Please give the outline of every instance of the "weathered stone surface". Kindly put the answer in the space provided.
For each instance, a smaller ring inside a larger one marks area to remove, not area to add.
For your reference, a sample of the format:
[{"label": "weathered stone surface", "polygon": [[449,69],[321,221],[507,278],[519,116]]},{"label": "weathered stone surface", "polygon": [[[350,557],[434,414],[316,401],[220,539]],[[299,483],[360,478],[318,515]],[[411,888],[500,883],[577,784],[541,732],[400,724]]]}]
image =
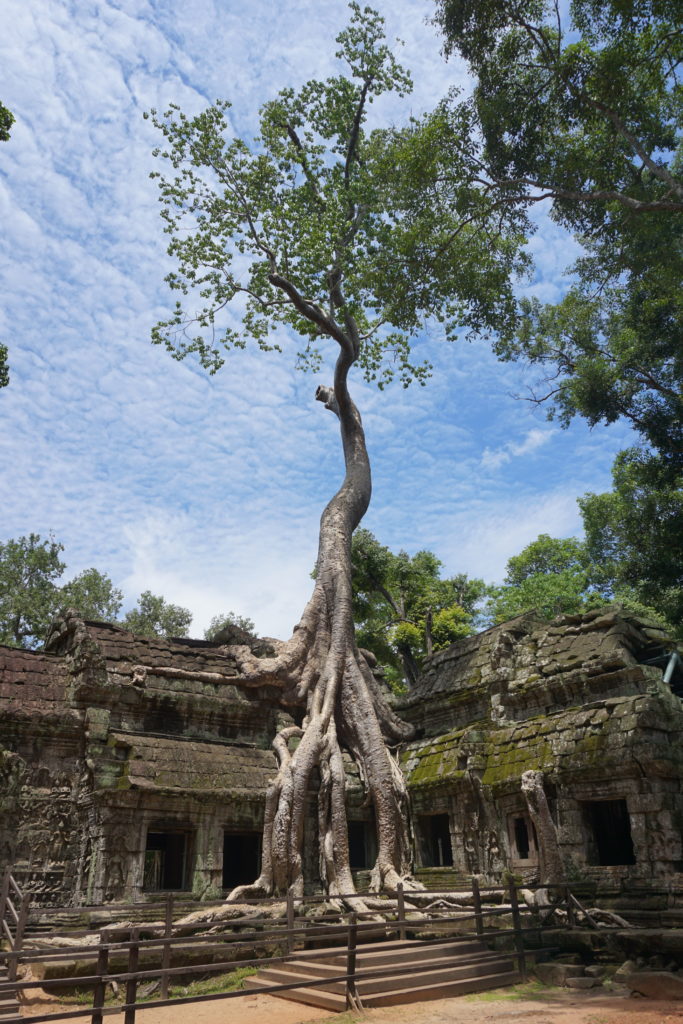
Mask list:
[{"label": "weathered stone surface", "polygon": [[[402,766],[409,784],[417,845],[415,870],[424,883],[444,887],[479,875],[481,886],[499,881],[507,869],[528,882],[537,881],[551,829],[536,829],[521,787],[525,772],[542,773],[543,793],[556,835],[555,858],[567,879],[613,886],[629,881],[641,886],[675,877],[683,863],[683,704],[662,679],[662,668],[643,663],[653,646],[652,625],[612,608],[544,623],[527,614],[456,644],[430,658],[418,685],[398,710],[415,725],[417,738],[402,751]],[[168,855],[182,861],[183,885],[197,895],[217,895],[245,836],[256,877],[257,834],[262,826],[265,788],[276,767],[270,744],[278,729],[293,721],[277,687],[245,687],[229,647],[203,641],[147,639],[108,624],[85,622],[68,613],[52,628],[44,653],[0,649],[0,866],[12,861],[44,902],[62,903],[144,898],[151,868]],[[373,841],[357,765],[345,760],[354,850],[372,867]],[[316,783],[312,781],[305,847],[308,884],[317,884]],[[184,855],[170,854],[174,835],[183,837]],[[533,913],[550,913],[555,895],[550,893],[547,907],[534,906]],[[252,642],[255,655],[267,654],[273,646]]]},{"label": "weathered stone surface", "polygon": [[582,976],[578,977],[568,977],[566,981],[566,987],[579,990],[587,990],[595,987],[599,987],[602,984],[599,978],[592,976]]},{"label": "weathered stone surface", "polygon": [[543,963],[537,963],[535,967],[535,972],[538,979],[545,985],[566,986],[569,979],[582,978],[584,973],[584,968],[580,965],[561,963],[554,961]]},{"label": "weathered stone surface", "polygon": [[677,974],[661,971],[637,971],[627,975],[624,979],[626,986],[633,991],[645,996],[656,999],[683,999],[683,977]]}]

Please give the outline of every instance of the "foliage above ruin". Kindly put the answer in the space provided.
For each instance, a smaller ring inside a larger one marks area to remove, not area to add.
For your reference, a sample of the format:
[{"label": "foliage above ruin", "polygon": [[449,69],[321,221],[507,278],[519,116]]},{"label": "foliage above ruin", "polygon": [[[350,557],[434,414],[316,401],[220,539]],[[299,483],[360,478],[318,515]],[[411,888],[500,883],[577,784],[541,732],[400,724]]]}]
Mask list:
[{"label": "foliage above ruin", "polygon": [[385,668],[392,685],[404,684],[414,685],[423,657],[472,633],[475,608],[487,590],[483,580],[470,578],[463,573],[447,578],[441,578],[442,562],[431,552],[423,550],[410,557],[404,550],[396,554],[379,542],[369,530],[361,529],[354,534],[352,545],[352,574],[354,593],[354,616],[359,644],[371,651]]},{"label": "foliage above ruin", "polygon": [[371,127],[371,103],[390,92],[406,97],[412,82],[383,39],[383,20],[376,12],[352,2],[350,24],[338,37],[341,74],[323,81],[309,81],[297,92],[286,88],[261,108],[259,136],[249,143],[232,133],[229,102],[221,101],[192,118],[175,106],[150,117],[164,136],[164,147],[155,152],[176,172],[167,178],[156,172],[174,269],[166,278],[172,289],[183,294],[172,315],[154,328],[153,341],[165,344],[177,359],[194,352],[213,373],[223,362],[226,350],[244,346],[249,338],[265,351],[279,347],[277,327],[290,327],[299,338],[298,364],[315,369],[321,358],[320,339],[325,336],[338,340],[351,316],[357,325],[357,358],[367,379],[383,385],[396,376],[403,384],[425,379],[429,366],[412,358],[411,345],[427,319],[437,316],[449,336],[461,329],[502,329],[514,313],[511,278],[522,266],[518,215],[501,209],[495,222],[489,221],[489,203],[471,186],[459,204],[457,183],[440,184],[439,161],[446,155],[430,146],[430,126],[409,122],[408,142],[393,128]]}]

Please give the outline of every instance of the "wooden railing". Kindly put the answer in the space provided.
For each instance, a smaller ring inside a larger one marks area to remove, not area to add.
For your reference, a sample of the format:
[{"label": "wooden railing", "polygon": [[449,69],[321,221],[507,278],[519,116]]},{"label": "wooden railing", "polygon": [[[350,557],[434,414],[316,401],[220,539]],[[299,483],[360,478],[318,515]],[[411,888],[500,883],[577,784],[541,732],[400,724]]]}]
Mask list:
[{"label": "wooden railing", "polygon": [[[100,933],[99,945],[70,946],[63,950],[53,944],[48,951],[13,942],[9,951],[0,954],[8,964],[10,981],[0,984],[0,997],[9,990],[21,993],[32,990],[86,987],[92,988],[92,1006],[24,1017],[23,1024],[37,1024],[69,1018],[90,1017],[93,1024],[102,1024],[104,1014],[124,1012],[126,1024],[134,1024],[136,1011],[218,999],[238,998],[247,992],[238,991],[169,998],[169,984],[174,978],[223,973],[240,968],[257,968],[290,960],[295,951],[312,943],[346,950],[346,968],[333,977],[251,989],[249,993],[284,991],[340,982],[345,986],[348,1006],[357,1005],[357,982],[389,975],[396,968],[379,966],[370,971],[358,968],[357,946],[365,940],[386,941],[385,950],[399,949],[408,936],[437,934],[441,937],[414,939],[414,948],[447,941],[466,941],[475,935],[484,942],[504,939],[509,948],[512,941],[520,975],[525,980],[527,968],[527,936],[534,934],[536,947],[543,945],[543,930],[557,927],[546,911],[540,916],[521,903],[515,883],[481,892],[475,878],[469,896],[472,910],[446,906],[421,912],[418,920],[406,913],[405,896],[400,889],[393,904],[387,904],[387,920],[377,920],[377,913],[327,913],[313,919],[302,915],[305,905],[321,901],[325,897],[312,897],[296,904],[290,898],[283,924],[274,923],[272,917],[256,916],[224,922],[229,931],[215,934],[189,934],[190,926],[172,925],[172,904],[167,902],[162,934],[147,939],[140,936],[151,927],[140,923],[117,932],[127,937],[117,939],[115,925]],[[93,962],[93,970],[87,975],[17,981],[17,963],[28,965],[48,960],[53,964],[75,960]],[[554,889],[554,910],[564,910],[566,927],[574,926],[574,902],[567,886],[543,887]],[[113,983],[125,987],[125,1004],[105,1007],[106,988]],[[141,1002],[138,996],[138,984],[159,979],[159,998]],[[19,923],[27,916],[11,902],[9,892],[18,893],[10,880],[4,900],[15,908],[9,915],[20,935]],[[148,960],[152,954],[154,966],[140,969],[141,956]],[[458,897],[464,894],[431,892],[420,895]],[[495,896],[506,903],[488,904],[484,897]],[[502,916],[511,920],[511,926],[495,926]],[[202,963],[177,963],[195,958],[201,952]],[[265,945],[268,955],[254,956],[254,952]],[[272,901],[250,900],[255,907]]]},{"label": "wooden railing", "polygon": [[[0,941],[8,941],[10,950],[13,954],[18,954],[22,947],[24,937],[30,909],[30,897],[21,890],[8,866],[4,873],[0,890]],[[8,962],[8,978],[10,982],[15,980],[17,971],[18,957],[14,955]]]}]

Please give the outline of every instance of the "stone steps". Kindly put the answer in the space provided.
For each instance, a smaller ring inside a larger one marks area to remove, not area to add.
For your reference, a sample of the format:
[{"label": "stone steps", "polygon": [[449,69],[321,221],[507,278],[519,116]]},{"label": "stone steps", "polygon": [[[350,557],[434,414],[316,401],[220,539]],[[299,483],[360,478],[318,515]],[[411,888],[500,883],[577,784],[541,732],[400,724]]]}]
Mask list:
[{"label": "stone steps", "polygon": [[[521,980],[514,961],[508,956],[489,951],[483,943],[472,941],[434,943],[424,946],[412,941],[399,943],[378,943],[358,948],[356,968],[359,973],[368,972],[375,976],[357,979],[357,990],[364,1007],[391,1005],[446,997],[510,985]],[[245,980],[246,989],[270,988],[272,995],[309,1004],[324,1009],[342,1011],[346,1009],[345,982],[330,980],[346,972],[346,951],[338,948],[295,954],[291,960],[260,970],[258,974]],[[278,985],[293,985],[287,990],[277,990]],[[310,984],[315,978],[321,981],[315,987]]]}]

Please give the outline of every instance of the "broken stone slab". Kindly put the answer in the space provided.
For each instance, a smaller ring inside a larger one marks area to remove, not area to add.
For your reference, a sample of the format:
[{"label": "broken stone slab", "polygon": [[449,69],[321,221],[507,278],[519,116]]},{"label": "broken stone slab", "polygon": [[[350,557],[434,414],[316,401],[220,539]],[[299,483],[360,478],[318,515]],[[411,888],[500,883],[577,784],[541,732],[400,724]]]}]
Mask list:
[{"label": "broken stone slab", "polygon": [[572,989],[587,990],[601,985],[602,983],[600,978],[589,976],[582,976],[578,977],[568,977],[566,980],[566,986]]},{"label": "broken stone slab", "polygon": [[585,967],[585,975],[596,978],[603,978],[606,973],[606,969],[604,966],[597,964],[593,964]]},{"label": "broken stone slab", "polygon": [[555,986],[567,986],[567,980],[570,978],[575,978],[583,976],[584,969],[581,965],[551,962],[537,963],[535,967],[535,973],[538,978],[543,984]]},{"label": "broken stone slab", "polygon": [[653,999],[683,999],[683,978],[678,974],[662,971],[636,971],[626,976],[625,983],[630,990]]},{"label": "broken stone slab", "polygon": [[638,970],[638,966],[635,960],[626,960],[616,971],[613,976],[613,980],[618,983],[625,983],[626,978]]}]

